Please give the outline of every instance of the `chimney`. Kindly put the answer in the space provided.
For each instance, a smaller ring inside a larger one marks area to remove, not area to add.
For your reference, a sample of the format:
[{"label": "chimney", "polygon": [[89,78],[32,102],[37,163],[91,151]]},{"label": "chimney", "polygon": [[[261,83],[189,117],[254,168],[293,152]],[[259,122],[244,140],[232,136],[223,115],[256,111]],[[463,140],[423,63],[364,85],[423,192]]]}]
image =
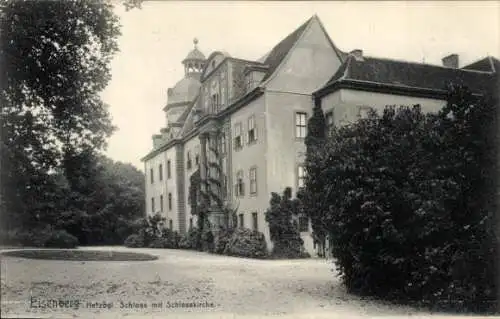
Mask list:
[{"label": "chimney", "polygon": [[363,61],[363,51],[360,49],[354,49],[348,54],[354,57],[356,61]]},{"label": "chimney", "polygon": [[442,63],[444,67],[455,68],[459,68],[459,56],[456,54],[452,54],[442,58]]},{"label": "chimney", "polygon": [[155,148],[155,149],[161,145],[163,138],[162,140],[162,135],[158,134],[156,134],[152,136],[153,142],[153,148]]}]

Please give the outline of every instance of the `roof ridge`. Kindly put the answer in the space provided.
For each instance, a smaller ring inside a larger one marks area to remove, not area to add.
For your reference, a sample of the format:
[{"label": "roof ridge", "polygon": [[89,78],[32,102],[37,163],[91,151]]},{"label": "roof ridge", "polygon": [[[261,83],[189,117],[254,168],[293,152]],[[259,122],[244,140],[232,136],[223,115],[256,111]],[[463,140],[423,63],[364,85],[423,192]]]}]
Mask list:
[{"label": "roof ridge", "polygon": [[346,68],[343,75],[339,80],[343,80],[343,79],[347,78],[349,69],[350,69],[351,61],[353,61],[355,58],[352,56],[347,56],[346,61]]},{"label": "roof ridge", "polygon": [[496,70],[495,65],[493,61],[493,57],[491,56],[489,56],[487,57],[490,63],[493,73],[496,73]]},{"label": "roof ridge", "polygon": [[493,72],[485,71],[468,69],[458,68],[448,67],[440,65],[420,62],[409,61],[407,60],[390,58],[382,57],[366,56],[362,56],[366,59],[382,60],[395,62],[400,63],[404,63],[434,67],[444,69],[456,70],[468,72],[487,74],[491,74]]}]

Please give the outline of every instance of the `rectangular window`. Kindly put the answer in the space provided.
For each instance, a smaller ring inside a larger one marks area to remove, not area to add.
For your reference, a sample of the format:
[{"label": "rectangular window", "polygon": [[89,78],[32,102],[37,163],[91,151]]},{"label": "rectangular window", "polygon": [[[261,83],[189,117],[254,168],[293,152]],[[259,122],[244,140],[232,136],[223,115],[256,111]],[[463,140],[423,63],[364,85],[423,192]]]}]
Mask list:
[{"label": "rectangular window", "polygon": [[304,165],[299,165],[297,169],[297,187],[299,188],[304,187],[305,176],[306,172],[305,167]]},{"label": "rectangular window", "polygon": [[298,228],[299,226],[299,232],[307,232],[309,228],[309,220],[307,216],[300,216],[299,219]]},{"label": "rectangular window", "polygon": [[332,111],[325,113],[325,121],[327,132],[330,132],[332,129],[334,124],[333,121],[333,113]]},{"label": "rectangular window", "polygon": [[169,226],[170,230],[173,230],[173,221],[171,218],[169,221]]},{"label": "rectangular window", "polygon": [[257,212],[253,212],[252,215],[252,222],[253,230],[258,231],[258,216]]},{"label": "rectangular window", "polygon": [[168,208],[170,212],[172,209],[172,195],[170,192],[168,195]]},{"label": "rectangular window", "polygon": [[197,153],[195,157],[195,162],[196,166],[199,166],[199,156]]},{"label": "rectangular window", "polygon": [[189,221],[189,229],[192,229],[193,227],[193,218],[190,218]]},{"label": "rectangular window", "polygon": [[257,139],[257,137],[255,125],[255,117],[253,114],[248,120],[248,144],[250,144],[256,141]]},{"label": "rectangular window", "polygon": [[187,154],[187,170],[191,170],[192,166],[191,152],[188,151]]},{"label": "rectangular window", "polygon": [[227,175],[224,175],[223,178],[222,192],[223,197],[226,197],[228,192],[227,191],[228,186],[227,183]]},{"label": "rectangular window", "polygon": [[241,214],[239,214],[239,226],[240,228],[244,228],[244,216],[241,212]]},{"label": "rectangular window", "polygon": [[167,179],[170,179],[171,177],[171,162],[169,159],[167,162]]},{"label": "rectangular window", "polygon": [[152,168],[150,170],[150,181],[152,185],[154,182],[154,172]]},{"label": "rectangular window", "polygon": [[164,208],[164,199],[163,195],[160,195],[160,211],[163,212]]},{"label": "rectangular window", "polygon": [[243,171],[241,170],[237,172],[236,177],[235,192],[235,196],[244,196],[244,188],[243,175]]},{"label": "rectangular window", "polygon": [[220,143],[221,145],[220,146],[221,154],[224,155],[226,154],[226,138],[225,133],[223,133],[221,134]]},{"label": "rectangular window", "polygon": [[153,196],[151,199],[151,209],[152,213],[155,213],[155,200]]},{"label": "rectangular window", "polygon": [[219,94],[217,93],[215,94],[213,94],[211,98],[212,106],[212,113],[217,113],[219,108],[220,103]]},{"label": "rectangular window", "polygon": [[234,129],[235,133],[234,144],[234,149],[237,150],[241,149],[242,147],[242,140],[241,133],[242,127],[241,123],[236,123]]},{"label": "rectangular window", "polygon": [[296,113],[295,114],[295,134],[296,138],[305,138],[306,136],[306,129],[307,125],[306,122],[307,113],[302,112],[298,112]]},{"label": "rectangular window", "polygon": [[161,163],[159,166],[159,180],[162,181],[163,179],[163,168]]},{"label": "rectangular window", "polygon": [[231,223],[232,228],[233,227],[237,227],[238,225],[238,216],[236,214],[232,214],[232,218],[230,219]]},{"label": "rectangular window", "polygon": [[256,194],[257,192],[257,169],[258,168],[254,167],[252,168],[251,168],[249,173],[250,185],[250,194]]}]

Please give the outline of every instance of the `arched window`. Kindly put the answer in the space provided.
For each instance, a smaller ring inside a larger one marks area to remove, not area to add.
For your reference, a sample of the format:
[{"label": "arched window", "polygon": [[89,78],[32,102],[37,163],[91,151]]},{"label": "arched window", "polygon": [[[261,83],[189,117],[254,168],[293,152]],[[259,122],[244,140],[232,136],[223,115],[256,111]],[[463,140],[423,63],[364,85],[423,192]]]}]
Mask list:
[{"label": "arched window", "polygon": [[168,195],[168,206],[170,212],[172,209],[172,195],[170,192]]}]

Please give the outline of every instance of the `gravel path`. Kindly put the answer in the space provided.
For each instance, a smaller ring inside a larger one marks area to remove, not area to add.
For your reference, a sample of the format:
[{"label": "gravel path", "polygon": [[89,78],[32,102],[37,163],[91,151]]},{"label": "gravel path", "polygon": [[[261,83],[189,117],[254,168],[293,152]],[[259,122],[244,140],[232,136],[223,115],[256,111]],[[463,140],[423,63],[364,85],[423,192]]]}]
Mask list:
[{"label": "gravel path", "polygon": [[[294,318],[331,318],[426,315],[411,308],[396,306],[347,294],[333,274],[332,262],[319,259],[283,261],[254,260],[213,255],[197,252],[177,250],[134,249],[133,251],[149,253],[160,256],[158,260],[134,262],[73,262],[38,260],[10,257],[1,257],[1,277],[2,317],[14,315],[28,315],[40,317],[55,315],[59,318],[90,317],[143,317],[147,318],[168,316],[229,318],[240,317],[284,316]],[[49,299],[66,301],[63,306],[41,308]],[[131,251],[121,247],[95,247],[89,249]],[[153,308],[153,303],[161,303],[157,308]]]}]

